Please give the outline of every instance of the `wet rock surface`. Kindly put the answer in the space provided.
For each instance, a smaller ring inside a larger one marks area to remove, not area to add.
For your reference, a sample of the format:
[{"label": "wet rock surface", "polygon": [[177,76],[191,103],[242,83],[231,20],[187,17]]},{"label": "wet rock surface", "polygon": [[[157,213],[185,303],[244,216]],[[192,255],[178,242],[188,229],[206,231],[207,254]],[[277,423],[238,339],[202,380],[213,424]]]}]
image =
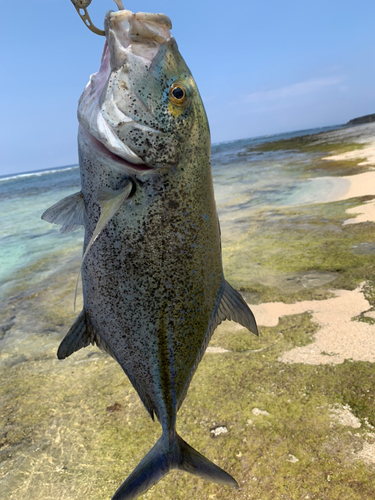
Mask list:
[{"label": "wet rock surface", "polygon": [[[185,440],[236,478],[241,488],[235,491],[174,471],[143,496],[146,500],[184,500],[188,498],[225,500],[257,498],[264,500],[309,498],[319,500],[343,499],[373,500],[375,488],[374,470],[375,376],[373,361],[356,361],[356,343],[350,336],[350,328],[365,325],[370,336],[375,334],[371,311],[375,304],[375,265],[372,246],[374,223],[344,225],[347,209],[360,205],[362,198],[329,203],[259,209],[240,233],[230,234],[223,229],[223,255],[227,279],[234,286],[242,289],[247,300],[259,308],[274,301],[291,308],[283,315],[277,316],[272,324],[262,321],[259,339],[232,322],[225,322],[218,328],[192,382],[186,399],[178,415],[178,431]],[[111,358],[92,347],[81,350],[62,362],[56,359],[57,346],[80,310],[81,301],[74,313],[72,305],[80,253],[58,254],[43,259],[33,268],[20,270],[0,308],[0,497],[12,500],[63,500],[85,498],[99,500],[108,499],[160,436],[160,425],[150,420],[137,395],[120,368]],[[339,294],[353,293],[364,283],[360,296],[367,306],[351,314],[343,331],[353,354],[337,359],[337,350],[328,345],[317,353],[325,363],[284,362],[283,357],[296,349],[311,349],[322,327],[315,319],[313,309],[294,311],[304,301],[314,301],[314,306],[333,301],[326,328],[339,312],[333,299]],[[332,418],[333,409],[348,410],[352,427]],[[347,132],[339,131],[327,142],[352,141]],[[329,147],[320,145],[320,155],[329,154]],[[223,228],[230,227],[230,220],[226,218]],[[335,169],[332,161],[325,173]],[[361,321],[367,315],[369,323]]]}]

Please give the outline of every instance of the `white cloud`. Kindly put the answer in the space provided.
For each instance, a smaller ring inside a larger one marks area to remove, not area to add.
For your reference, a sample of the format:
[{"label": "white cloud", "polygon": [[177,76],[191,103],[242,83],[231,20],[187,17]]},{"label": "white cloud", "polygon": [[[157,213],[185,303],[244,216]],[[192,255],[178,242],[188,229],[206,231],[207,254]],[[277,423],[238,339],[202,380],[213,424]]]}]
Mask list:
[{"label": "white cloud", "polygon": [[289,97],[293,97],[314,92],[322,88],[339,84],[343,82],[346,79],[342,77],[328,77],[313,79],[307,81],[294,83],[288,86],[262,91],[258,91],[244,96],[243,102],[247,103],[254,102],[261,102],[265,101],[278,100]]}]

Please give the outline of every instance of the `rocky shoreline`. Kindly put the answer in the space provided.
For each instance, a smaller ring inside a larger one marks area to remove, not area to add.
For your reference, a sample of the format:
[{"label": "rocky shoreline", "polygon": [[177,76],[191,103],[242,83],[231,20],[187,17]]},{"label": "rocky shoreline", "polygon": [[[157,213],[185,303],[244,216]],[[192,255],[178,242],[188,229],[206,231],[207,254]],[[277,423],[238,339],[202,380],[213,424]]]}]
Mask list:
[{"label": "rocky shoreline", "polygon": [[366,123],[371,123],[375,121],[375,114],[368,114],[370,115],[366,115],[356,118],[352,119],[349,121],[348,121],[346,125],[352,126],[353,125],[365,124]]},{"label": "rocky shoreline", "polygon": [[[242,292],[254,309],[260,328],[260,337],[256,338],[234,323],[226,322],[218,328],[192,382],[187,398],[178,416],[178,432],[193,446],[235,477],[241,486],[237,492],[177,472],[168,476],[143,497],[154,500],[186,500],[186,490],[191,498],[225,500],[333,499],[372,500],[375,490],[375,400],[374,347],[375,329],[375,250],[374,237],[375,161],[370,153],[375,137],[375,124],[367,124],[318,135],[270,143],[258,149],[259,155],[280,151],[291,155],[290,168],[305,169],[306,175],[324,178],[346,177],[346,191],[328,202],[291,206],[262,208],[252,217],[249,233],[222,248],[227,279]],[[0,324],[5,325],[2,339],[0,389],[0,497],[11,500],[106,499],[131,471],[160,435],[160,427],[151,421],[130,383],[113,360],[93,347],[80,350],[62,363],[56,359],[57,345],[78,314],[71,308],[79,256],[66,256],[65,267],[49,273],[35,286],[14,291],[0,309]],[[19,278],[26,284],[32,272],[43,272],[45,263],[41,262]],[[20,336],[26,328],[31,332],[27,338]]]}]

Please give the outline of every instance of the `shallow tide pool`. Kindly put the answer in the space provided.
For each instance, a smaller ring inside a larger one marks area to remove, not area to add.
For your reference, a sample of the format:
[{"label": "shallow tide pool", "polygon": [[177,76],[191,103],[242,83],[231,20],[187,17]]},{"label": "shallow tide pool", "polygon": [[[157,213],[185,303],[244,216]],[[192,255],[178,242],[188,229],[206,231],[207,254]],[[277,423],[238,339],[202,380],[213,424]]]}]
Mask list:
[{"label": "shallow tide pool", "polygon": [[[113,360],[93,347],[82,350],[62,362],[56,359],[57,347],[83,305],[79,292],[76,313],[73,308],[75,282],[79,268],[83,235],[81,230],[62,236],[55,227],[39,219],[44,210],[60,199],[79,190],[79,168],[71,167],[51,172],[0,180],[0,208],[2,214],[0,268],[0,497],[11,499],[106,499],[111,495],[160,436],[160,425],[151,422],[132,386]],[[236,477],[241,487],[238,493],[179,472],[171,474],[144,496],[155,500],[218,499],[371,499],[375,490],[372,467],[353,458],[363,445],[361,433],[371,431],[364,419],[375,426],[375,407],[370,397],[375,392],[375,372],[369,363],[346,363],[342,365],[317,367],[279,363],[279,354],[295,346],[309,344],[316,328],[308,314],[285,318],[276,328],[262,328],[259,340],[228,322],[220,326],[211,343],[218,353],[204,356],[178,418],[179,433],[193,446]],[[224,267],[229,282],[241,289],[250,303],[275,300],[294,301],[301,297],[326,298],[331,287],[354,287],[364,279],[371,279],[374,267],[371,253],[352,253],[351,247],[371,243],[372,225],[342,228],[346,208],[361,201],[329,202],[347,189],[347,182],[338,175],[354,166],[321,160],[328,155],[330,144],[333,153],[358,145],[358,127],[309,136],[301,144],[298,133],[213,146],[212,165],[217,205],[221,223]],[[350,404],[364,425],[357,433],[330,422],[329,407],[336,404]],[[226,431],[213,438],[216,427],[225,427]]]}]

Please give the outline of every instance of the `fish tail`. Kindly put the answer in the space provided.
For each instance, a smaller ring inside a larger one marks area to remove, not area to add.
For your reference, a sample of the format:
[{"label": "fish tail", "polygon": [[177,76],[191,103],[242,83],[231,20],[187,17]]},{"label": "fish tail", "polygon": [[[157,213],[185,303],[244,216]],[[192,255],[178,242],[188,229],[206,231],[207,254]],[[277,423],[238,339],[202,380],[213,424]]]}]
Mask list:
[{"label": "fish tail", "polygon": [[229,474],[209,460],[193,448],[180,437],[176,433],[177,442],[180,453],[181,460],[178,465],[177,468],[206,479],[212,482],[238,488],[239,486],[235,479]]},{"label": "fish tail", "polygon": [[238,488],[238,484],[233,477],[198,452],[188,444],[179,436],[175,433],[175,437],[171,443],[167,443],[163,435],[115,493],[111,500],[135,500],[140,495],[144,493],[166,475],[171,469],[180,469],[216,483]]}]

